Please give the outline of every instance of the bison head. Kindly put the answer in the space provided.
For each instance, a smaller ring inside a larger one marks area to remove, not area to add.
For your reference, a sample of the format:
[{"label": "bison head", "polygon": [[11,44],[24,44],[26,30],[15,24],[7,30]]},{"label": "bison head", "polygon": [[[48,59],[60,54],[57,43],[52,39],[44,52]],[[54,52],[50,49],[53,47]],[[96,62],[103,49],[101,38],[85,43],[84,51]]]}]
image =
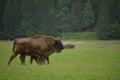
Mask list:
[{"label": "bison head", "polygon": [[64,49],[64,47],[62,43],[59,39],[57,39],[54,44],[55,48],[57,53],[62,52],[60,51]]}]

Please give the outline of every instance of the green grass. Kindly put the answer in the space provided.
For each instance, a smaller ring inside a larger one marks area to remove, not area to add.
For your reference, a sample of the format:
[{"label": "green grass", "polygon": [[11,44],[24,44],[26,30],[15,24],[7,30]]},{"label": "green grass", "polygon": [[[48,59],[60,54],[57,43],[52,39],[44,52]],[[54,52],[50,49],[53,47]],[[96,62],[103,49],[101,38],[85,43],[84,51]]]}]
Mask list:
[{"label": "green grass", "polygon": [[63,35],[60,36],[65,40],[83,40],[81,41],[86,40],[97,40],[96,33],[94,32],[83,32],[79,33],[81,32],[77,32],[75,33],[65,33],[63,37]]},{"label": "green grass", "polygon": [[29,63],[29,57],[27,57],[25,66],[21,65],[20,64],[19,56],[15,58],[9,66],[7,64],[9,58],[11,53],[12,47],[12,42],[0,42],[0,80],[120,80],[120,43],[118,44],[105,44],[97,43],[95,42],[94,44],[90,43],[79,44],[75,43],[75,49],[67,49],[62,51],[62,53],[58,54],[56,53],[50,56],[50,63],[48,66],[47,64],[43,65],[38,65],[34,62],[31,66]]}]

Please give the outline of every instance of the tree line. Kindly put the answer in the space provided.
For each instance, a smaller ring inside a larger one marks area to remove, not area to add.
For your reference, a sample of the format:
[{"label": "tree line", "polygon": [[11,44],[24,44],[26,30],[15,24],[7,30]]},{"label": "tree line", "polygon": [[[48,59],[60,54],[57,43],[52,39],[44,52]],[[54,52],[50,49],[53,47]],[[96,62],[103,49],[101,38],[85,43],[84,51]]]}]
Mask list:
[{"label": "tree line", "polygon": [[17,37],[24,37],[31,36],[37,34],[45,34],[55,36],[57,36],[62,33],[69,32],[83,32],[87,31],[92,32],[96,32],[98,39],[120,39],[120,1],[118,0],[0,0],[0,39],[13,39]]}]

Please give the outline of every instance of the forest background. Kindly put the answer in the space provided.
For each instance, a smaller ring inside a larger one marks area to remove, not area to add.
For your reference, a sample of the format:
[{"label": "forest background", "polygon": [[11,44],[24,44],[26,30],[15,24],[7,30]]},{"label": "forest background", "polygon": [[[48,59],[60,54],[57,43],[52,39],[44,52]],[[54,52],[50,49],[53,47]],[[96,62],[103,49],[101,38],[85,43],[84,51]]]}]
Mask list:
[{"label": "forest background", "polygon": [[111,39],[120,39],[120,0],[0,0],[0,40],[11,40],[17,37],[26,37],[31,36],[37,34],[42,34],[51,35],[57,37],[61,34],[67,33],[70,32],[74,33],[83,32],[94,32],[96,35],[98,39],[106,40]]}]

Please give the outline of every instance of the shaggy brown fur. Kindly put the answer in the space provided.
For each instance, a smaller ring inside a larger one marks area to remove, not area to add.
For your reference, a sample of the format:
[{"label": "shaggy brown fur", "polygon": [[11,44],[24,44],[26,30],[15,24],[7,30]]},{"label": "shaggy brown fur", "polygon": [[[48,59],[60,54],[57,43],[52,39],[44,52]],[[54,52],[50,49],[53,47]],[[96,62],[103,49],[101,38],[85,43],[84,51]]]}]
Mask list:
[{"label": "shaggy brown fur", "polygon": [[49,65],[49,56],[55,52],[59,53],[59,51],[60,53],[63,48],[64,50],[64,47],[61,41],[51,36],[41,35],[35,35],[35,36],[27,38],[18,38],[14,40],[13,51],[13,52],[9,60],[8,65],[9,65],[14,58],[19,54],[20,54],[20,56],[21,64],[25,64],[25,59],[26,55],[31,56],[30,63],[32,64],[33,59],[35,60],[37,64],[45,64],[46,61],[46,59]]}]

